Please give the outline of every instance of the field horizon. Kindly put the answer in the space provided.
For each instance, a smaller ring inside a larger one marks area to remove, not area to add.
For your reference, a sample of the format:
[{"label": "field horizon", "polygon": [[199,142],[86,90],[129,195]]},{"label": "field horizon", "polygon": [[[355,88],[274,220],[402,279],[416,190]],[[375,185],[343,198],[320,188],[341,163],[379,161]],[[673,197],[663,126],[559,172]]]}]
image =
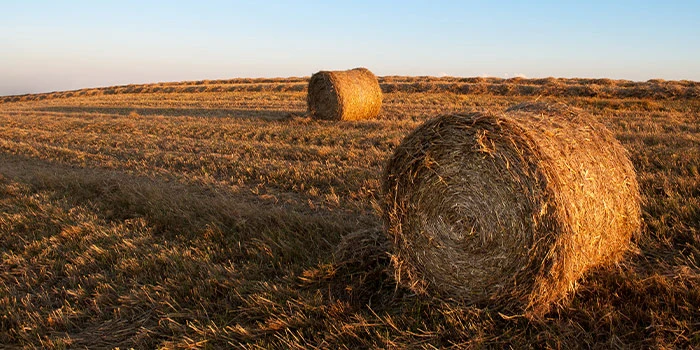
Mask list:
[{"label": "field horizon", "polygon": [[[560,77],[530,78],[517,76],[508,78],[491,77],[425,76],[410,76],[390,75],[377,77],[384,92],[445,92],[483,94],[544,96],[551,95],[561,95],[597,97],[614,97],[695,98],[700,96],[700,82],[691,80],[679,80],[649,79],[645,81],[636,81],[624,79],[594,78],[564,78]],[[250,91],[305,91],[310,76],[295,77],[213,79],[178,81],[136,84],[127,84],[33,93],[0,95],[0,102],[14,102],[26,100],[36,100],[77,96],[91,96],[103,94],[113,94],[153,92],[167,93],[178,92],[229,92],[245,90]]]},{"label": "field horizon", "polygon": [[[700,117],[700,82],[653,80],[639,82],[606,79],[560,78],[527,79],[379,76],[384,98],[379,118],[357,122],[312,120],[306,113],[306,77],[210,80],[118,86],[0,97],[0,347],[49,348],[355,348],[486,348],[691,348],[700,346]],[[503,313],[487,305],[464,305],[448,296],[419,296],[395,283],[379,208],[382,169],[394,149],[411,130],[437,115],[475,111],[501,111],[516,104],[533,100],[564,103],[584,110],[610,130],[629,153],[641,188],[643,231],[633,242],[635,249],[618,265],[599,268],[583,277],[569,303],[558,306],[540,320],[530,321],[520,315]]]}]

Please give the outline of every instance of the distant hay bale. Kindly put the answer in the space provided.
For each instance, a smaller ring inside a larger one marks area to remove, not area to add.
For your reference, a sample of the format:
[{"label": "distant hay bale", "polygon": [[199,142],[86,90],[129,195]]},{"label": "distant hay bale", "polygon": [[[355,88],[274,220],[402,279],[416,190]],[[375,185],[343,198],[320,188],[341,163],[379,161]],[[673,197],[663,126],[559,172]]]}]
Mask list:
[{"label": "distant hay bale", "polygon": [[376,76],[366,68],[356,68],[345,71],[321,71],[314,74],[309,81],[307,101],[309,112],[313,118],[331,120],[358,120],[375,118],[380,112],[382,101],[382,92]]},{"label": "distant hay bale", "polygon": [[534,317],[542,316],[553,304],[562,302],[581,276],[592,267],[619,261],[630,246],[630,238],[640,227],[640,197],[634,169],[625,150],[605,127],[580,111],[564,105],[520,104],[503,112],[444,116],[428,121],[406,137],[388,162],[383,178],[384,218],[393,246],[393,262],[398,282],[416,291],[478,304],[486,303]]}]

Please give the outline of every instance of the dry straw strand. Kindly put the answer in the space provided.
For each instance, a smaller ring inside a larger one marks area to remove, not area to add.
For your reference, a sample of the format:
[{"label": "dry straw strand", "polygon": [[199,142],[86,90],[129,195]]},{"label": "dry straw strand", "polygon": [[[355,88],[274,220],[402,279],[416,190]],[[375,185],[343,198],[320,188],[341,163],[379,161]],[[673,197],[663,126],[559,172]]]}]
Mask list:
[{"label": "dry straw strand", "polygon": [[345,71],[320,71],[312,75],[309,82],[307,99],[309,112],[311,116],[317,119],[334,120],[358,120],[376,118],[380,112],[382,101],[382,92],[376,76],[366,68],[356,68]]},{"label": "dry straw strand", "polygon": [[384,217],[388,232],[393,242],[393,261],[398,281],[416,291],[477,304],[486,304],[535,318],[543,316],[555,304],[562,304],[581,276],[592,267],[618,262],[630,247],[630,239],[640,228],[640,197],[634,169],[626,151],[605,127],[581,111],[560,104],[524,103],[499,113],[487,112],[443,116],[428,121],[406,137],[388,162],[383,178]]}]

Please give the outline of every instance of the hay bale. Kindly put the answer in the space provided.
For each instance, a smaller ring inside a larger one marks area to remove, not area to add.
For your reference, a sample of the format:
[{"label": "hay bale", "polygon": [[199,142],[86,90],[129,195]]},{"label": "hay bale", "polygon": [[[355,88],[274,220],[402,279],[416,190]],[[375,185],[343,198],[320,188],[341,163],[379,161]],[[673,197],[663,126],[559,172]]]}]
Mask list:
[{"label": "hay bale", "polygon": [[309,82],[307,100],[309,112],[311,116],[318,119],[335,120],[357,120],[375,118],[380,112],[382,101],[382,93],[376,76],[366,68],[357,68],[346,71],[321,71],[313,74]]},{"label": "hay bale", "polygon": [[393,243],[393,263],[398,281],[416,291],[478,304],[489,304],[533,317],[542,316],[555,303],[563,302],[579,278],[592,267],[617,262],[629,248],[631,236],[640,228],[640,197],[634,169],[625,150],[606,128],[581,112],[561,105],[521,104],[499,113],[476,113],[444,116],[428,121],[406,137],[388,162],[383,179],[384,220]]}]

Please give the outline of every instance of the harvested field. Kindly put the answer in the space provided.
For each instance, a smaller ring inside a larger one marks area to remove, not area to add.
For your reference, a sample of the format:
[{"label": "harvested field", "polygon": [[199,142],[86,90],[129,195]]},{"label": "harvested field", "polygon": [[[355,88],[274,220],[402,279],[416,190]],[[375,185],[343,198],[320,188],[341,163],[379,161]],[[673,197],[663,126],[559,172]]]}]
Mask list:
[{"label": "harvested field", "polygon": [[[0,344],[10,347],[45,348],[263,347],[296,348],[418,347],[687,348],[700,346],[700,104],[698,83],[655,81],[638,83],[600,79],[520,79],[380,77],[384,98],[378,119],[351,122],[315,120],[306,115],[306,78],[211,81],[126,86],[0,98],[0,334]],[[615,265],[593,269],[583,276],[565,308],[555,308],[537,321],[502,313],[487,306],[467,306],[447,297],[419,295],[395,283],[380,212],[382,171],[389,157],[408,133],[433,116],[469,111],[500,110],[533,99],[546,102],[562,102],[582,109],[608,128],[628,152],[636,170],[642,198],[642,234],[634,242],[639,252]]]}]

